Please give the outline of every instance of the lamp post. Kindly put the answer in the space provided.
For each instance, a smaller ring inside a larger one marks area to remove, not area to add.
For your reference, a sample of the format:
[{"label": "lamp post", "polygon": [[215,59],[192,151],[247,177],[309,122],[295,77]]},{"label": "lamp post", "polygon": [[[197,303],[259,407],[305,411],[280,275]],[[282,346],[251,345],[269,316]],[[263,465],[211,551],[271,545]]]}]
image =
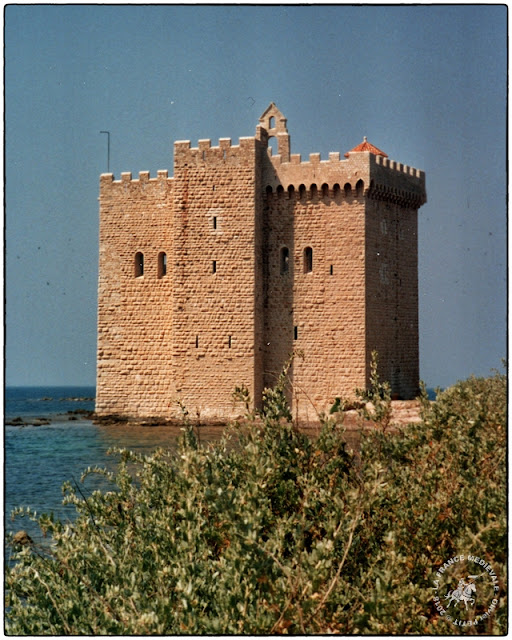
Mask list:
[{"label": "lamp post", "polygon": [[101,134],[107,134],[107,173],[110,173],[110,132],[108,131],[100,131]]}]

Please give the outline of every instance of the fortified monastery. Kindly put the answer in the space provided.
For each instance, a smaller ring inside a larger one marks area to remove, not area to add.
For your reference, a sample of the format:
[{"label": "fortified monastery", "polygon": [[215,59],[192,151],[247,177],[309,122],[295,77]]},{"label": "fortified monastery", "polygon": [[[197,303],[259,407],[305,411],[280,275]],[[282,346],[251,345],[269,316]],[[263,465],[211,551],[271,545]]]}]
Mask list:
[{"label": "fortified monastery", "polygon": [[[366,140],[343,156],[332,152],[326,161],[314,152],[304,161],[291,151],[286,119],[273,102],[261,116],[254,137],[241,137],[237,146],[224,137],[216,146],[202,139],[195,148],[186,140],[174,144],[174,176],[160,170],[153,179],[147,172],[121,174],[120,181],[107,173],[100,177],[100,225],[97,388],[96,411],[99,416],[178,417],[180,400],[193,416],[226,419],[242,412],[232,399],[234,388],[245,384],[256,407],[260,407],[262,390],[273,384],[292,352],[300,352],[290,370],[290,402],[294,415],[309,419],[330,407],[336,397],[353,397],[354,389],[368,385],[371,350],[379,353],[379,374],[390,382],[395,396],[406,400],[416,395],[419,381],[417,211],[426,200],[424,172],[393,161]],[[277,154],[273,155],[269,140],[277,138]]]}]

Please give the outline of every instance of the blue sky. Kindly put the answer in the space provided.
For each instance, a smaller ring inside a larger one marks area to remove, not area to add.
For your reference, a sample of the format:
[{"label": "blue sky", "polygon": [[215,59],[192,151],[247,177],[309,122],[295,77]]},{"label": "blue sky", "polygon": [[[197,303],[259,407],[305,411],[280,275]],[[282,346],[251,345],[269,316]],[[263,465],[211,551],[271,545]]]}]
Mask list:
[{"label": "blue sky", "polygon": [[6,385],[91,385],[95,383],[98,238],[98,182],[107,165],[106,129],[111,135],[110,169],[118,179],[121,172],[166,169],[172,174],[174,140],[210,138],[252,136],[261,113],[273,100],[288,119],[293,153],[320,152],[325,159],[330,151],[347,152],[365,137],[395,160],[426,171],[428,202],[419,213],[420,372],[427,386],[446,386],[472,374],[485,375],[506,356],[507,220],[506,186],[507,10],[506,5],[400,6],[193,6],[11,5],[5,11],[5,101]]}]

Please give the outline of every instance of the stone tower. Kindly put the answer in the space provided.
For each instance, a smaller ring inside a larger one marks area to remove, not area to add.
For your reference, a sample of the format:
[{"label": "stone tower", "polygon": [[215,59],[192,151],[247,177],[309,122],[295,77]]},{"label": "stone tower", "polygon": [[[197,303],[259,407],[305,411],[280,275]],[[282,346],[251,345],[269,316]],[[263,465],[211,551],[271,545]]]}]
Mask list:
[{"label": "stone tower", "polygon": [[[143,171],[136,180],[124,172],[119,181],[105,173],[100,180],[100,269],[99,273],[97,413],[144,417],[151,416],[172,417],[178,414],[177,400],[204,418],[228,418],[240,411],[232,402],[234,386],[245,384],[258,407],[264,386],[271,386],[292,352],[300,352],[291,369],[290,403],[299,417],[312,419],[338,396],[348,396],[368,382],[371,350],[379,352],[380,372],[398,396],[409,399],[417,392],[419,376],[418,343],[417,209],[426,201],[424,173],[389,160],[385,154],[365,140],[341,159],[339,153],[330,153],[328,161],[313,153],[306,162],[291,152],[286,118],[272,102],[261,117],[254,137],[240,138],[238,146],[223,138],[216,147],[202,139],[194,149],[187,140],[174,143],[174,177],[161,170],[155,179]],[[277,140],[277,155],[268,147],[273,137]]]}]

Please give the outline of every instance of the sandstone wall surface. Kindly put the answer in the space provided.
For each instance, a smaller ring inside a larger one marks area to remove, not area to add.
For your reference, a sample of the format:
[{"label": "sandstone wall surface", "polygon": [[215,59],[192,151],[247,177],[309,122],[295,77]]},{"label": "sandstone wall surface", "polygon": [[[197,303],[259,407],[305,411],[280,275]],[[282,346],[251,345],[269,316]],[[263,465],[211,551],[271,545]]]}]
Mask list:
[{"label": "sandstone wall surface", "polygon": [[[301,353],[294,360],[291,372],[293,391],[292,405],[295,412],[304,417],[313,416],[329,407],[336,397],[352,395],[355,388],[365,386],[365,248],[364,239],[365,211],[364,199],[351,193],[347,195],[306,191],[301,195],[268,194],[269,219],[268,242],[269,267],[266,333],[267,343],[265,385],[272,384],[291,352]],[[284,246],[289,252],[289,269],[282,274],[281,255]]]},{"label": "sandstone wall surface", "polygon": [[218,147],[212,147],[209,141],[200,141],[196,149],[185,143],[176,143],[174,174],[175,188],[174,211],[171,223],[174,247],[173,282],[173,336],[172,367],[177,396],[191,413],[208,418],[232,414],[233,410],[232,394],[236,385],[245,385],[253,398],[261,385],[255,381],[255,365],[258,347],[255,343],[256,307],[257,231],[256,198],[256,142],[254,138],[240,139],[240,145],[232,146],[229,140],[221,140]]},{"label": "sandstone wall surface", "polygon": [[[158,274],[158,254],[165,253],[169,261],[173,254],[173,238],[170,217],[173,207],[173,181],[164,171],[152,180],[146,171],[133,181],[130,174],[122,174],[121,180],[114,181],[111,174],[102,175],[100,182],[100,234],[98,308],[98,344],[96,412],[100,415],[118,414],[127,415],[165,415],[168,410],[167,405],[175,393],[171,358],[172,352],[172,314],[173,284],[169,272],[164,276]],[[136,256],[139,252],[144,256],[143,275],[136,275]]]}]

